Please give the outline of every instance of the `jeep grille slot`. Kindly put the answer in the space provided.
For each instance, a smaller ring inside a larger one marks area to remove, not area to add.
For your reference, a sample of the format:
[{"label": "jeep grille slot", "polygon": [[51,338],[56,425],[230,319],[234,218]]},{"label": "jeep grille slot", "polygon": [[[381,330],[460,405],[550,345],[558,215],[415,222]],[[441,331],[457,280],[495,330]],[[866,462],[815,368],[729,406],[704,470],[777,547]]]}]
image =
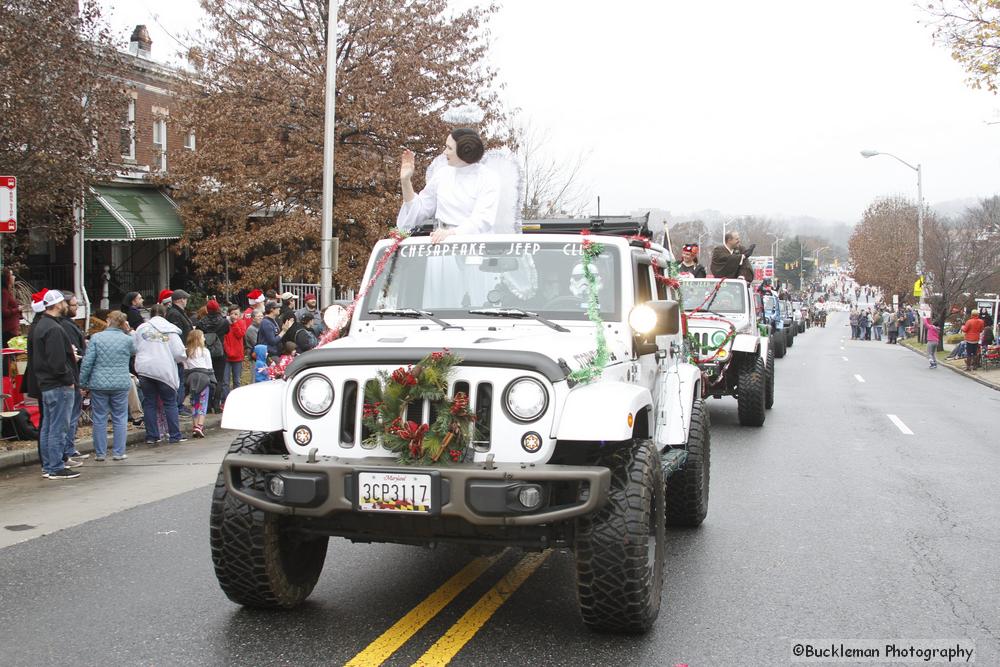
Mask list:
[{"label": "jeep grille slot", "polygon": [[413,401],[407,405],[406,412],[406,421],[412,421],[418,424],[423,423],[424,405],[427,401]]},{"label": "jeep grille slot", "polygon": [[[374,379],[369,379],[365,384],[365,394],[363,402],[367,403],[370,395],[378,386],[378,381]],[[372,435],[370,429],[362,423],[360,441],[364,441]]]},{"label": "jeep grille slot", "polygon": [[453,389],[452,396],[453,397],[459,393],[464,393],[468,398],[470,395],[470,387],[468,382],[464,381],[458,381],[454,383]]},{"label": "jeep grille slot", "polygon": [[340,430],[340,443],[342,447],[352,447],[356,444],[355,439],[357,423],[358,401],[358,382],[353,380],[349,380],[344,383],[341,411]]},{"label": "jeep grille slot", "polygon": [[472,443],[477,451],[486,451],[490,450],[491,434],[491,424],[493,389],[491,383],[483,382],[477,385],[475,401],[475,412],[476,416],[475,429],[477,437]]}]

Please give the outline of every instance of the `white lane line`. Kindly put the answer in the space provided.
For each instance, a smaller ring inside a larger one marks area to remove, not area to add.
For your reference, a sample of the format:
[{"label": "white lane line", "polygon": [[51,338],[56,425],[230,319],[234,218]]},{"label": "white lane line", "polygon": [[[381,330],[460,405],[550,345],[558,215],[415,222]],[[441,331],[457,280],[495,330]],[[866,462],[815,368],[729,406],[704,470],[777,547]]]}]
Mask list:
[{"label": "white lane line", "polygon": [[865,382],[864,378],[860,375],[859,374],[855,374],[855,376],[854,376],[859,383],[865,383]]},{"label": "white lane line", "polygon": [[847,362],[848,360],[849,359],[845,356],[842,357],[843,361]]},{"label": "white lane line", "polygon": [[887,414],[888,417],[904,435],[914,435],[913,431],[908,428],[896,415],[892,414]]}]

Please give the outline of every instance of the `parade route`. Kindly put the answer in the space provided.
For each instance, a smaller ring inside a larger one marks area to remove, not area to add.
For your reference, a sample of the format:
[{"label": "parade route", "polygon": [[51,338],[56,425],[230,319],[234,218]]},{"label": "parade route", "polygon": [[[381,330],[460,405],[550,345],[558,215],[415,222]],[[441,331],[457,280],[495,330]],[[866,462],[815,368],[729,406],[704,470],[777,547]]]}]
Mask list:
[{"label": "parade route", "polygon": [[[264,612],[240,608],[227,601],[215,581],[207,542],[211,485],[230,436],[216,431],[204,441],[129,455],[128,465],[86,463],[81,481],[47,482],[30,469],[3,478],[0,556],[0,635],[6,665],[204,665],[439,665],[761,665],[788,664],[794,643],[806,640],[959,640],[975,648],[975,664],[1000,663],[996,602],[1000,597],[1000,492],[994,480],[1000,456],[991,422],[1000,394],[954,373],[929,370],[922,359],[898,346],[843,339],[847,314],[835,312],[824,329],[810,328],[777,363],[776,402],[762,429],[739,427],[735,399],[709,400],[712,420],[711,498],[708,518],[698,530],[669,530],[663,606],[654,629],[642,637],[588,633],[578,617],[573,557],[560,551],[531,554],[512,549],[476,556],[461,548],[353,544],[333,538],[320,582],[306,603],[294,610]],[[69,638],[54,645],[37,628],[72,628]],[[24,524],[38,527],[18,532],[8,526]]]}]

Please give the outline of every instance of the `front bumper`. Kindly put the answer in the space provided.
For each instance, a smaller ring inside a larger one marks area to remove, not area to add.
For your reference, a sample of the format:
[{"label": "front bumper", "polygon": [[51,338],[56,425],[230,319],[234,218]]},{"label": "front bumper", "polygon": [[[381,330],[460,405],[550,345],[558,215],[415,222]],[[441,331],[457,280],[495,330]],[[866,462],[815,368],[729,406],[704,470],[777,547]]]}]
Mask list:
[{"label": "front bumper", "polygon": [[[438,510],[431,514],[414,515],[419,517],[436,516],[460,518],[473,525],[490,526],[536,525],[560,522],[595,512],[607,501],[612,473],[605,467],[553,465],[494,464],[489,470],[484,464],[457,464],[439,468],[403,466],[393,459],[345,459],[337,457],[317,457],[313,463],[303,455],[266,455],[228,454],[222,464],[227,491],[233,496],[254,507],[267,512],[304,517],[327,517],[342,512],[373,513],[356,511],[354,502],[356,473],[364,471],[388,471],[431,474],[437,481],[439,492]],[[287,490],[292,490],[288,499],[280,499],[266,492],[242,484],[242,467],[265,471],[265,475],[283,473]],[[535,511],[513,509],[503,503],[519,486],[527,483],[538,485],[544,489],[548,501]],[[579,492],[573,501],[553,504],[555,486],[579,483]]]}]

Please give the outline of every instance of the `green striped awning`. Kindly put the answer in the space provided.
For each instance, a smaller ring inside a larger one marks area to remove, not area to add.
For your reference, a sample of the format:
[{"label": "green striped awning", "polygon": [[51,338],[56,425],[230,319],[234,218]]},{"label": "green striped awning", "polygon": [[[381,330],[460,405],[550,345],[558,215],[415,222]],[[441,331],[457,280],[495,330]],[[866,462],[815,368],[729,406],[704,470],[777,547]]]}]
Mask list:
[{"label": "green striped awning", "polygon": [[90,188],[85,214],[85,225],[84,238],[88,241],[124,241],[170,239],[180,238],[183,233],[183,226],[174,204],[159,189],[101,185]]}]

